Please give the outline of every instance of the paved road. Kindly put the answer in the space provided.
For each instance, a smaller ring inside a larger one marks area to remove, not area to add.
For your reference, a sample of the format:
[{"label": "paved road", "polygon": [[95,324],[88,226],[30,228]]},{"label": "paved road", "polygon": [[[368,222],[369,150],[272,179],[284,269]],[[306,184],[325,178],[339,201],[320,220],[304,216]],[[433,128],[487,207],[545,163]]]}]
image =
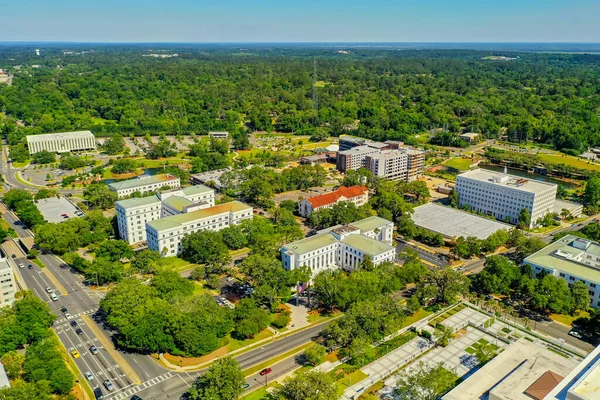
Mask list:
[{"label": "paved road", "polygon": [[416,251],[421,259],[440,268],[448,266],[448,262],[438,256],[432,254],[410,244],[398,239],[396,249],[397,255],[404,251],[405,247],[411,248]]}]

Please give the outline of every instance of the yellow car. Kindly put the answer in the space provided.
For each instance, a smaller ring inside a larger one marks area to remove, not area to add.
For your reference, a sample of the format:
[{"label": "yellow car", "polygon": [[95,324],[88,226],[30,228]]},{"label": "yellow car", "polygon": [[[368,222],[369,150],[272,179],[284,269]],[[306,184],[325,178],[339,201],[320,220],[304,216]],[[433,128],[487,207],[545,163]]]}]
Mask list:
[{"label": "yellow car", "polygon": [[73,350],[71,353],[73,357],[74,358],[78,358],[80,357],[80,353],[76,350]]}]

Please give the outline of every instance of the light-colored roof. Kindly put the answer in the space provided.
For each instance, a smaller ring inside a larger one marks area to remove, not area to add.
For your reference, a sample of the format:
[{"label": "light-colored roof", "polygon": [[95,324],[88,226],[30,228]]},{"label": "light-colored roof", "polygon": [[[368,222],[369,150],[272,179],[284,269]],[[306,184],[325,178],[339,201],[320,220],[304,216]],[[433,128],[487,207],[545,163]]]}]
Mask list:
[{"label": "light-colored roof", "polygon": [[371,231],[375,229],[380,229],[387,225],[393,223],[386,219],[376,216],[372,216],[367,218],[348,224],[359,229],[362,233]]},{"label": "light-colored roof", "polygon": [[153,196],[149,196],[138,198],[133,198],[117,201],[116,205],[121,207],[125,209],[156,204],[160,205],[161,201],[156,195],[151,195]]},{"label": "light-colored roof", "polygon": [[189,186],[182,189],[182,191],[186,196],[190,196],[203,193],[212,192],[214,190],[204,185],[192,185],[194,186]]},{"label": "light-colored roof", "polygon": [[381,254],[393,249],[394,247],[384,243],[377,240],[363,235],[357,234],[351,234],[340,241],[346,244],[369,255],[374,256]]},{"label": "light-colored roof", "polygon": [[476,371],[442,398],[445,400],[460,400],[490,398],[501,400],[532,400],[523,392],[548,370],[564,376],[577,366],[577,361],[573,358],[566,358],[549,350],[544,346],[521,339],[511,345],[489,362]]},{"label": "light-colored roof", "polygon": [[10,383],[9,379],[7,375],[3,365],[0,362],[0,388],[9,387],[11,386]]},{"label": "light-colored roof", "polygon": [[440,233],[448,238],[474,236],[480,239],[485,239],[495,232],[502,229],[507,230],[512,229],[512,226],[494,220],[488,219],[460,210],[431,203],[428,203],[420,206],[415,207],[411,218],[416,225],[434,232]]},{"label": "light-colored roof", "polygon": [[175,176],[170,174],[159,174],[155,175],[142,175],[132,179],[116,182],[114,182],[108,185],[112,190],[118,190],[129,189],[149,185],[156,183],[167,182],[178,179],[180,179]]},{"label": "light-colored roof", "polygon": [[[556,269],[585,280],[600,283],[600,269],[585,265],[575,261],[559,256],[557,252],[564,254],[568,253],[575,254],[580,254],[583,250],[575,248],[569,245],[575,240],[581,239],[572,235],[567,235],[526,258],[525,262],[533,264],[550,269]],[[600,254],[600,245],[593,241],[587,251],[588,253],[597,255]]]},{"label": "light-colored roof", "polygon": [[11,267],[8,263],[7,259],[5,258],[0,258],[0,270],[7,269],[11,269]]},{"label": "light-colored roof", "polygon": [[293,242],[283,246],[284,249],[292,251],[298,254],[304,254],[318,249],[324,247],[328,245],[337,243],[338,241],[332,234],[328,233],[323,233],[312,236]]},{"label": "light-colored roof", "polygon": [[252,210],[252,207],[239,201],[230,202],[203,209],[181,214],[171,216],[148,222],[147,225],[157,231],[160,231],[166,229],[174,228],[193,221],[213,216],[230,212],[238,212],[246,210]]},{"label": "light-colored roof", "polygon": [[342,151],[339,151],[339,154],[344,155],[355,155],[372,154],[378,152],[379,150],[371,146],[363,145],[346,150]]},{"label": "light-colored roof", "polygon": [[29,135],[26,138],[28,143],[40,142],[44,142],[50,140],[68,139],[75,138],[90,137],[95,138],[91,131],[78,131],[74,132],[54,133],[47,134]]},{"label": "light-colored roof", "polygon": [[510,188],[517,191],[533,193],[537,193],[551,189],[553,186],[556,190],[557,185],[545,182],[502,173],[484,169],[476,169],[462,173],[457,176],[457,180],[461,178],[465,178],[485,182],[489,184]]},{"label": "light-colored roof", "polygon": [[479,133],[471,132],[467,133],[464,133],[459,136],[462,137],[474,138],[480,135]]},{"label": "light-colored roof", "polygon": [[581,204],[576,203],[563,200],[557,198],[555,201],[554,208],[553,212],[559,213],[564,209],[568,209],[566,210],[570,211],[576,210],[583,207],[583,205]]},{"label": "light-colored roof", "polygon": [[163,203],[176,210],[182,212],[184,208],[185,207],[190,205],[194,203],[186,198],[179,196],[171,196],[169,197],[163,201]]},{"label": "light-colored roof", "polygon": [[390,159],[408,157],[407,153],[405,151],[397,150],[384,150],[378,153],[369,155],[368,157],[379,160]]},{"label": "light-colored roof", "polygon": [[545,397],[545,400],[565,400],[569,399],[592,400],[600,400],[600,346],[598,346],[561,381],[552,391],[549,395]]}]

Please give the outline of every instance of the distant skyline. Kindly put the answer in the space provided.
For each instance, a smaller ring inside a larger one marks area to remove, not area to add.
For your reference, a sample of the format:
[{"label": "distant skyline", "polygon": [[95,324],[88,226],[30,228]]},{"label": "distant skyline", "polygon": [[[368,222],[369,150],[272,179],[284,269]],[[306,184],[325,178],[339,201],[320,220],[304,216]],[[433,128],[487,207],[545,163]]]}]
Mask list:
[{"label": "distant skyline", "polygon": [[2,3],[0,22],[0,41],[55,42],[366,42],[559,42],[600,43],[600,0],[505,0],[501,1],[469,0],[370,0],[366,1],[348,0],[246,0],[222,0],[218,1],[192,0],[104,0],[100,1],[78,0],[21,0]]}]

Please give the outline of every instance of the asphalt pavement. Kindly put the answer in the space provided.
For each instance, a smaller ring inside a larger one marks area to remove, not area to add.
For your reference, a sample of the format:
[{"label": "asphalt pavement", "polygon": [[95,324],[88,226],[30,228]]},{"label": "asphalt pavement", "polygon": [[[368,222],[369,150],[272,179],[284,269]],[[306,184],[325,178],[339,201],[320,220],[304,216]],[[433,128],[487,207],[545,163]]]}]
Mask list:
[{"label": "asphalt pavement", "polygon": [[443,268],[449,265],[448,262],[441,257],[430,253],[423,250],[399,239],[397,239],[396,253],[399,254],[407,247],[414,250],[418,253],[420,259],[434,266],[439,268]]}]

